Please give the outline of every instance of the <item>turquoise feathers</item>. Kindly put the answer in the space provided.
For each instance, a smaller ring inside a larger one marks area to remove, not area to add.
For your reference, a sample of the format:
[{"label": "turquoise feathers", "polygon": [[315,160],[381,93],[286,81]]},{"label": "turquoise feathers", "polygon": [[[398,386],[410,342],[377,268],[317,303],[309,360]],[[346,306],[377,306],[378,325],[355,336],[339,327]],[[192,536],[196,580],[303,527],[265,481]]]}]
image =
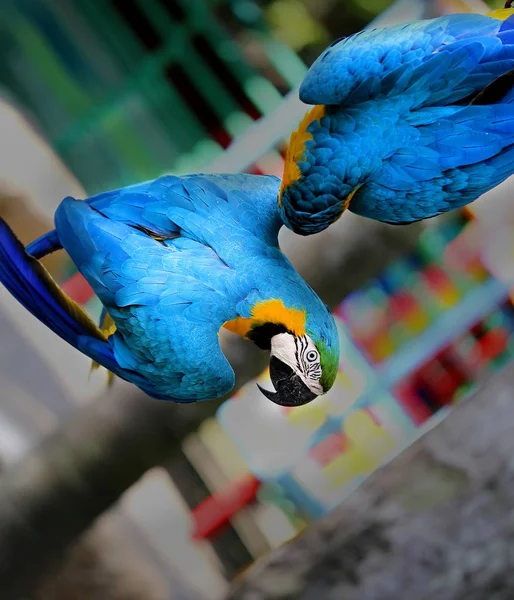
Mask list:
[{"label": "turquoise feathers", "polygon": [[[232,390],[235,375],[220,348],[218,334],[222,326],[243,336],[270,352],[270,374],[275,390],[262,392],[273,401],[286,406],[299,406],[330,390],[336,377],[340,357],[337,330],[331,313],[278,249],[278,233],[283,224],[304,236],[325,229],[347,209],[369,218],[399,225],[431,217],[468,204],[514,173],[514,15],[506,9],[492,16],[456,15],[358,34],[332,44],[311,67],[300,89],[301,99],[314,106],[291,139],[282,183],[275,177],[244,175],[214,175],[168,176],[83,200],[65,199],[55,213],[55,229],[24,249],[5,222],[0,221],[0,280],[33,315],[94,361],[155,397],[184,403],[217,398]],[[59,289],[37,259],[63,247],[101,300],[112,323],[110,329],[101,329]]]},{"label": "turquoise feathers", "polygon": [[[327,308],[297,273],[278,247],[278,233],[282,223],[276,203],[280,182],[276,177],[241,175],[228,176],[200,175],[181,177],[170,176],[99,195],[82,201],[66,197],[55,212],[55,229],[24,249],[4,222],[0,222],[0,279],[25,307],[64,339],[107,369],[138,386],[153,397],[185,402],[217,398],[229,392],[234,384],[234,372],[220,349],[218,333],[224,324],[245,328],[241,333],[272,353],[271,374],[277,391],[264,393],[279,404],[294,405],[305,403],[332,387],[337,371],[339,347],[334,319]],[[88,320],[87,315],[64,295],[36,260],[62,246],[98,296],[116,326],[109,336]],[[305,348],[305,358],[297,348]]]},{"label": "turquoise feathers", "polygon": [[[325,229],[347,209],[362,216],[394,224],[403,224],[431,217],[468,204],[509,177],[514,171],[514,15],[505,20],[473,14],[458,14],[388,28],[365,31],[333,43],[312,65],[300,88],[301,100],[318,106],[302,137],[304,147],[295,149],[297,171],[287,177],[280,196],[281,215],[286,225],[303,236]],[[497,11],[506,17],[514,11]],[[291,165],[286,165],[286,173],[293,173]]]}]

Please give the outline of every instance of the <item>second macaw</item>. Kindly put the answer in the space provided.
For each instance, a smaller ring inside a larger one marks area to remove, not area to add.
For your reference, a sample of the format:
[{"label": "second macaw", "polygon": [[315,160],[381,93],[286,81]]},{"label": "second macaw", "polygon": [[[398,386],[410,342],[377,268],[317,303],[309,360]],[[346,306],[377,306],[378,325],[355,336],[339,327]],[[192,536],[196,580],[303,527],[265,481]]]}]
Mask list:
[{"label": "second macaw", "polygon": [[300,87],[300,99],[314,106],[291,138],[279,201],[282,217],[287,226],[299,234],[307,235],[321,231],[338,219],[345,210],[386,223],[404,224],[435,216],[470,203],[514,173],[514,10],[510,1],[505,8],[487,15],[459,14],[362,32],[334,42],[313,64]]},{"label": "second macaw", "polygon": [[[331,389],[336,377],[339,360],[338,332],[331,312],[298,274],[278,247],[278,232],[282,225],[277,202],[280,180],[274,176],[232,175],[167,176],[92,197],[84,201],[67,197],[59,206],[55,215],[55,229],[24,248],[4,221],[0,219],[0,281],[35,316],[66,341],[104,367],[136,385],[153,397],[181,402],[189,402],[217,398],[232,390],[235,375],[220,347],[218,332],[222,326],[255,342],[258,346],[271,352],[270,375],[276,391],[262,390],[266,397],[281,405],[292,406],[304,404]],[[58,287],[38,259],[63,247],[106,307],[100,328]]]}]

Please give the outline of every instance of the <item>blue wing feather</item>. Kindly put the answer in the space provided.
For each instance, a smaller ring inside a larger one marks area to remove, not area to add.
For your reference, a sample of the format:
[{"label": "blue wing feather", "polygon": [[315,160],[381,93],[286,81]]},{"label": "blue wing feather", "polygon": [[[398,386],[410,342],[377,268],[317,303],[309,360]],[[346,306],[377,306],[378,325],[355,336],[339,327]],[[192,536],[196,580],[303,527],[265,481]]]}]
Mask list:
[{"label": "blue wing feather", "polygon": [[[219,348],[218,331],[222,324],[234,316],[223,297],[195,278],[193,273],[183,273],[183,267],[191,264],[170,245],[166,245],[123,222],[113,220],[83,202],[69,199],[61,204],[56,213],[56,225],[63,245],[109,311],[118,328],[111,339],[116,359],[123,368],[136,371],[152,382],[157,393],[179,401],[191,401],[216,397],[226,392],[233,386],[234,376],[231,368]],[[195,303],[201,305],[203,314],[202,324],[189,318],[188,308]],[[211,255],[211,278],[216,279],[216,270],[221,262]],[[193,386],[184,383],[192,377],[187,373],[192,369],[199,378]],[[210,251],[197,243],[194,252],[200,256]],[[76,242],[76,232],[83,232],[81,243]]]},{"label": "blue wing feather", "polygon": [[[403,223],[433,216],[465,205],[500,183],[514,172],[514,116],[511,105],[493,105],[485,106],[453,107],[454,114],[435,120],[428,118],[428,125],[418,127],[417,143],[400,149],[374,175],[373,179],[361,188],[352,201],[349,209],[358,214],[390,222],[399,221]],[[421,116],[414,113],[417,125]]]},{"label": "blue wing feather", "polygon": [[323,117],[309,122],[307,132],[311,135],[298,162],[300,177],[286,185],[280,197],[283,221],[298,234],[318,233],[339,217],[350,197],[349,210],[365,216],[389,222],[408,222],[432,216],[470,203],[514,172],[511,149],[514,143],[514,15],[505,21],[476,14],[457,14],[424,21],[362,32],[331,45],[311,67],[300,87],[300,97],[305,103],[325,105]]},{"label": "blue wing feather", "polygon": [[115,357],[123,368],[136,370],[154,383],[156,392],[180,401],[190,401],[217,397],[230,390],[234,382],[234,374],[219,346],[218,331],[225,322],[236,317],[236,297],[242,292],[233,267],[244,255],[257,256],[278,248],[277,236],[281,223],[275,204],[280,181],[274,177],[206,176],[168,177],[91,198],[86,203],[67,198],[57,210],[55,220],[61,243],[104,304],[117,325],[117,330],[111,339]]},{"label": "blue wing feather", "polygon": [[[154,180],[96,196],[86,201],[94,208],[111,219],[131,225],[145,228],[149,231],[164,237],[176,234],[180,229],[172,216],[183,214],[190,216],[196,213],[216,212],[226,221],[230,219],[267,241],[274,242],[282,223],[270,200],[275,198],[280,182],[275,176],[250,176],[246,174],[228,175],[193,175],[181,177],[164,176]],[[248,196],[254,200],[248,203]]]},{"label": "blue wing feather", "polygon": [[514,60],[514,54],[512,18],[504,22],[485,16],[473,14],[459,14],[382,29],[370,30],[351,36],[328,48],[312,65],[300,87],[300,98],[308,104],[353,105],[373,99],[390,97],[407,92],[418,95],[419,106],[455,102],[481,89],[495,78],[511,69],[510,61]]},{"label": "blue wing feather", "polygon": [[219,345],[219,329],[225,322],[239,317],[250,319],[256,302],[280,298],[286,307],[305,312],[305,331],[325,349],[325,364],[330,368],[325,383],[330,386],[337,370],[338,352],[337,332],[332,316],[312,290],[299,276],[278,248],[278,232],[282,224],[277,204],[280,182],[277,178],[245,175],[225,176],[202,175],[180,178],[168,177],[96,196],[85,201],[66,198],[55,213],[56,230],[30,246],[35,254],[40,255],[62,245],[96,292],[115,323],[117,329],[109,338],[45,276],[40,263],[25,252],[6,227],[0,227],[0,279],[22,303],[53,330],[96,361],[138,385],[154,397],[184,402],[215,398],[231,390],[234,383],[234,374]]}]

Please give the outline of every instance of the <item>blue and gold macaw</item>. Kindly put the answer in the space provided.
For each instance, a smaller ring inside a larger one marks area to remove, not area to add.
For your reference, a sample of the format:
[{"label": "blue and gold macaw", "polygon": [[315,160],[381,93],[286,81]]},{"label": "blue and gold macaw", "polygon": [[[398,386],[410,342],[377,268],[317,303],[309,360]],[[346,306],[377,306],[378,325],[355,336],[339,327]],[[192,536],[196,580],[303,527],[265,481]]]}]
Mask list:
[{"label": "blue and gold macaw", "polygon": [[322,231],[348,210],[369,218],[393,224],[405,224],[435,216],[468,204],[509,177],[514,171],[514,15],[513,2],[508,2],[506,8],[484,16],[476,14],[458,14],[359,33],[332,43],[313,64],[300,87],[300,99],[313,106],[291,138],[279,201],[282,217],[286,225],[295,232],[306,235]]},{"label": "blue and gold macaw", "polygon": [[[55,212],[55,229],[24,248],[4,221],[0,220],[0,281],[35,316],[67,342],[116,375],[136,385],[153,397],[183,402],[217,398],[229,392],[234,384],[234,372],[220,348],[218,333],[223,326],[271,352],[270,375],[276,391],[262,390],[265,395],[276,403],[287,406],[301,405],[328,391],[336,378],[339,359],[338,333],[331,312],[297,273],[278,247],[278,233],[282,224],[277,203],[280,180],[272,176],[220,175],[164,176],[156,180],[97,195],[84,201],[66,198]],[[85,312],[62,291],[37,259],[63,247],[105,306],[101,327],[94,324]]]}]

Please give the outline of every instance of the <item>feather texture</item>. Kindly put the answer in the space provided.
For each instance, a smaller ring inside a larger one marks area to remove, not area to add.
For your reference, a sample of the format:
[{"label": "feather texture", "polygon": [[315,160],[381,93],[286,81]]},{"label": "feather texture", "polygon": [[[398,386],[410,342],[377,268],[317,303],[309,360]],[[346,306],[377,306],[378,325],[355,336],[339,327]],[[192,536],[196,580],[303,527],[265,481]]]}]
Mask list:
[{"label": "feather texture", "polygon": [[218,332],[225,324],[239,320],[248,324],[248,332],[263,316],[287,328],[297,314],[305,315],[304,331],[323,348],[324,380],[328,386],[332,385],[337,369],[339,351],[337,331],[331,314],[310,288],[298,275],[278,247],[278,233],[282,224],[277,204],[280,179],[248,175],[197,175],[182,177],[169,176],[95,196],[84,201],[66,197],[55,213],[55,230],[28,246],[38,257],[62,245],[105,306],[99,329],[83,311],[63,295],[54,282],[50,282],[36,259],[29,256],[18,242],[14,242],[7,227],[0,231],[0,279],[26,308],[71,344],[111,371],[132,382],[154,397],[186,402],[216,398],[230,391],[234,384],[234,372],[220,349]]},{"label": "feather texture", "polygon": [[363,216],[391,223],[406,223],[434,216],[470,203],[514,173],[511,149],[514,145],[514,15],[504,20],[474,14],[458,14],[392,27],[362,32],[331,45],[315,62],[302,83],[299,94],[305,102],[320,105],[319,117],[306,128],[303,152],[296,152],[298,176],[283,188],[280,199],[282,217],[287,226],[302,235],[315,233],[329,226],[347,209]]}]

